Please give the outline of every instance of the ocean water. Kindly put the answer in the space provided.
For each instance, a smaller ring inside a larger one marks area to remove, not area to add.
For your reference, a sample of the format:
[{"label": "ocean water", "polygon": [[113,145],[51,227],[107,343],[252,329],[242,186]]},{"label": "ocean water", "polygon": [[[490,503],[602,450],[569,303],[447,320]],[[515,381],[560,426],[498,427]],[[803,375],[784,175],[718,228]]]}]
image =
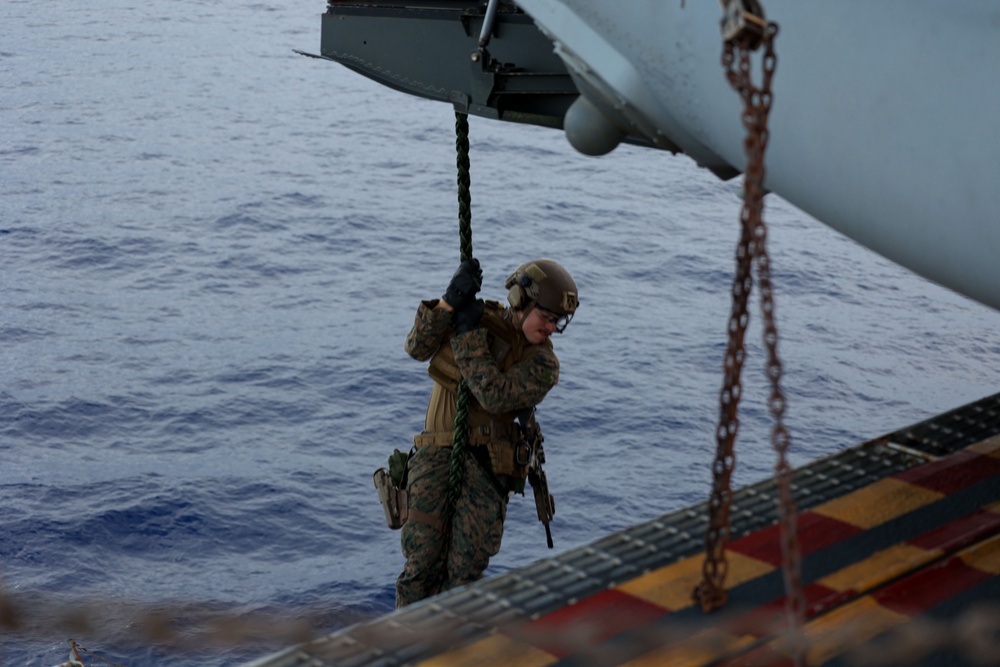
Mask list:
[{"label": "ocean water", "polygon": [[[453,113],[449,107],[394,93],[335,64],[294,55],[292,49],[317,50],[323,1],[288,3],[178,0],[158,3],[5,0],[0,9],[0,582],[15,610],[0,639],[0,665],[48,665],[66,660],[70,637],[100,657],[122,665],[235,665],[292,641],[279,621],[298,620],[316,635],[393,608],[393,581],[402,564],[396,533],[386,529],[370,474],[420,429],[430,385],[423,366],[406,357],[402,345],[419,299],[440,296],[458,260]],[[582,308],[556,347],[562,363],[561,383],[539,407],[557,513],[552,529],[557,550],[578,546],[615,530],[704,499],[708,493],[734,248],[738,236],[739,182],[720,182],[686,158],[627,146],[597,160],[577,155],[558,132],[471,119],[473,245],[485,269],[485,297],[503,298],[503,277],[526,258],[551,255],[566,264],[579,283]],[[768,197],[767,209],[793,463],[798,465],[997,391],[1000,386],[1000,314],[920,279],[831,231],[776,196]],[[735,482],[757,482],[773,468],[757,306],[753,306]],[[499,573],[549,555],[529,498],[511,502],[504,545],[487,574]]]}]

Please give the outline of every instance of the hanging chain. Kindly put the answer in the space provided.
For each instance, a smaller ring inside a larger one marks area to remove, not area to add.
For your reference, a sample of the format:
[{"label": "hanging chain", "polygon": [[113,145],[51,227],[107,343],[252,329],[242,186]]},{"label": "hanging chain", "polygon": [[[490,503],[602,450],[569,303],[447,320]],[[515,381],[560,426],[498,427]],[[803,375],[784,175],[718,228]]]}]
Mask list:
[{"label": "hanging chain", "polygon": [[805,662],[804,624],[805,602],[801,579],[801,554],[797,529],[797,512],[791,489],[792,469],[787,459],[790,437],[784,422],[786,402],[781,386],[782,365],[777,352],[778,339],[769,258],[766,246],[767,230],[762,218],[764,191],[764,157],[769,137],[767,122],[772,102],[772,80],[776,65],[773,41],[778,31],[777,24],[769,23],[764,34],[763,81],[759,91],[751,83],[749,55],[747,48],[739,49],[739,74],[733,73],[731,57],[726,76],[744,99],[744,124],[748,131],[745,146],[753,174],[748,173],[746,180],[750,205],[744,207],[741,220],[754,230],[753,255],[760,292],[764,346],[768,357],[766,371],[771,388],[768,405],[772,420],[771,442],[777,456],[774,472],[779,495],[779,530],[782,553],[783,575],[786,593],[786,615],[789,621],[790,650],[799,667]]},{"label": "hanging chain", "polygon": [[[763,90],[756,90],[750,81],[748,44],[730,38],[724,42],[722,61],[728,81],[740,94],[744,102],[742,121],[747,130],[744,145],[747,156],[741,217],[741,236],[736,252],[736,265],[731,292],[731,311],[727,329],[727,347],[724,359],[724,381],[720,396],[720,416],[716,434],[717,449],[713,467],[713,487],[709,502],[709,524],[706,536],[706,558],[703,564],[703,580],[693,594],[707,613],[725,604],[727,597],[724,585],[728,568],[725,552],[730,533],[729,513],[732,499],[731,478],[735,463],[734,444],[739,426],[738,406],[742,391],[741,372],[745,357],[745,334],[749,319],[748,304],[753,282],[752,264],[758,249],[758,235],[762,225],[761,213],[763,205],[764,150],[766,146],[766,117],[771,101],[770,82],[775,62],[770,39],[766,47],[772,56],[764,58],[770,65],[770,73],[766,67]],[[738,44],[740,53],[739,72],[734,71],[735,51]]]},{"label": "hanging chain", "polygon": [[[464,470],[468,433],[467,427],[471,392],[463,377],[459,383],[457,391],[455,425],[449,471],[449,482],[446,504],[441,518],[446,531],[450,531],[452,516],[464,484]],[[464,261],[473,257],[471,223],[470,165],[467,115],[456,112],[456,142],[459,213],[460,259]]]},{"label": "hanging chain", "polygon": [[722,61],[728,81],[741,96],[744,106],[742,121],[747,131],[744,143],[748,161],[744,180],[744,202],[741,212],[741,238],[737,249],[727,347],[724,363],[724,385],[720,394],[720,421],[716,432],[717,450],[713,468],[713,488],[709,503],[710,521],[706,537],[706,557],[703,567],[703,582],[695,589],[695,596],[706,613],[724,604],[727,597],[724,584],[728,568],[725,551],[730,536],[729,515],[732,498],[731,477],[735,465],[734,444],[739,425],[738,406],[742,390],[740,378],[745,356],[744,339],[749,318],[747,306],[753,283],[751,272],[755,267],[760,291],[764,346],[768,356],[766,373],[772,389],[767,403],[773,422],[771,441],[777,455],[775,474],[779,495],[779,525],[786,596],[786,611],[790,624],[791,652],[798,666],[804,664],[805,646],[802,629],[805,605],[801,581],[801,559],[796,527],[796,509],[791,493],[791,468],[786,459],[790,438],[783,421],[786,403],[780,384],[782,366],[777,351],[778,334],[775,319],[769,257],[766,248],[767,230],[762,218],[765,174],[764,158],[769,136],[767,122],[772,102],[771,84],[776,64],[773,41],[779,29],[776,24],[768,22],[761,41],[764,47],[762,86],[755,88],[750,73],[750,52],[754,45],[753,40],[729,39],[725,41]]}]

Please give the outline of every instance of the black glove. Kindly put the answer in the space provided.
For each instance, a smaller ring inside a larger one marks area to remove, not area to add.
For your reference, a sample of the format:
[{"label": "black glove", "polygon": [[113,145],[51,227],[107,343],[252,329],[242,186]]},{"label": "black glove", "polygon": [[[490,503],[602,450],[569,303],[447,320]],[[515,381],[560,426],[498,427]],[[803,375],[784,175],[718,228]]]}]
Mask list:
[{"label": "black glove", "polygon": [[462,262],[456,271],[445,293],[442,298],[455,310],[460,310],[469,304],[480,290],[482,283],[482,272],[477,259],[472,258]]},{"label": "black glove", "polygon": [[457,335],[466,333],[479,327],[480,321],[484,312],[484,302],[480,298],[471,302],[464,308],[460,310],[455,310],[452,316],[452,325]]}]

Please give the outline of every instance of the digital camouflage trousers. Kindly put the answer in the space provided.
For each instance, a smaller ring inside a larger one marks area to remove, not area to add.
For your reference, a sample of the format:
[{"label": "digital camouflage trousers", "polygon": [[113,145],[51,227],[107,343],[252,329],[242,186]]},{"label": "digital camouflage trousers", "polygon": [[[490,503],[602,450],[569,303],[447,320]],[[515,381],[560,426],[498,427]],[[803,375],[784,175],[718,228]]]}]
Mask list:
[{"label": "digital camouflage trousers", "polygon": [[422,447],[410,458],[407,488],[410,517],[401,529],[401,545],[406,564],[396,583],[396,607],[401,607],[443,591],[478,580],[501,545],[507,498],[501,495],[470,450],[466,455],[463,488],[455,509],[450,534],[432,523],[439,520],[444,508],[449,484],[451,447]]}]

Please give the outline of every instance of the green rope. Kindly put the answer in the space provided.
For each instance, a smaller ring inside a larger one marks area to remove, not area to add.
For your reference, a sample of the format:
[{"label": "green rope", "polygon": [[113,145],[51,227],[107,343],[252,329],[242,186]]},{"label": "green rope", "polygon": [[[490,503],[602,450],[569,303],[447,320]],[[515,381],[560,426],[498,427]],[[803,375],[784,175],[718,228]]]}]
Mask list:
[{"label": "green rope", "polygon": [[468,129],[468,116],[456,112],[456,125],[457,178],[458,190],[459,212],[460,261],[464,261],[473,257],[471,221],[470,169]]},{"label": "green rope", "polygon": [[[452,517],[464,484],[464,467],[468,437],[468,414],[471,392],[463,377],[459,383],[457,392],[455,425],[450,462],[449,485],[445,508],[442,519],[446,529],[450,529]],[[456,112],[456,131],[457,175],[459,210],[460,260],[464,261],[473,257],[471,225],[471,201],[469,167],[468,117],[464,114]]]}]

